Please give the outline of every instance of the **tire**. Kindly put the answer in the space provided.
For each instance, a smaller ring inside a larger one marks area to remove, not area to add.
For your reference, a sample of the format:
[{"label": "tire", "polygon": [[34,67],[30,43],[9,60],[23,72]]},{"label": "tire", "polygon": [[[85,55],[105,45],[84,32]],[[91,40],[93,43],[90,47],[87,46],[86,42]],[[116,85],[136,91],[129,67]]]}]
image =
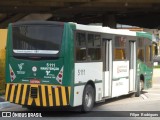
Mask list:
[{"label": "tire", "polygon": [[138,85],[137,92],[135,94],[136,97],[139,97],[141,95],[142,91],[144,88],[144,84],[143,80],[140,80]]},{"label": "tire", "polygon": [[81,111],[83,112],[87,112],[91,111],[94,105],[95,99],[95,91],[93,87],[89,84],[87,85],[86,86],[83,93],[82,103],[82,107]]},{"label": "tire", "polygon": [[144,84],[143,80],[140,80],[140,89],[141,93],[144,88]]}]

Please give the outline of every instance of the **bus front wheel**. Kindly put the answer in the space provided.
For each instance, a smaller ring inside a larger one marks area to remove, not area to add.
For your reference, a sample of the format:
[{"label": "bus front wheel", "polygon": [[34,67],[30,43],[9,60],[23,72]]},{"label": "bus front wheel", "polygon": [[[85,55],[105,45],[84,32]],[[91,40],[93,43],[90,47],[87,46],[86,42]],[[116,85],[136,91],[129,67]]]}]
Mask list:
[{"label": "bus front wheel", "polygon": [[140,80],[138,85],[138,89],[135,95],[137,97],[139,97],[141,95],[142,91],[144,88],[144,81],[142,80]]},{"label": "bus front wheel", "polygon": [[140,89],[141,93],[144,88],[144,84],[143,80],[140,80]]},{"label": "bus front wheel", "polygon": [[93,87],[89,84],[87,85],[86,86],[83,93],[82,104],[82,112],[87,112],[91,111],[94,105],[95,99],[95,91]]}]

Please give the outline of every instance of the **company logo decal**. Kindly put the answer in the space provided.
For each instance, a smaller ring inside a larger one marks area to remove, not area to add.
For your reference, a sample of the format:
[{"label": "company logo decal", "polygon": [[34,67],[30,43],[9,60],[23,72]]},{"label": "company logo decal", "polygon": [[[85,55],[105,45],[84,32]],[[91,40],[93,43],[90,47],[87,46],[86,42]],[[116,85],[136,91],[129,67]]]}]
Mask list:
[{"label": "company logo decal", "polygon": [[127,72],[127,66],[118,66],[117,69],[117,73],[123,72]]},{"label": "company logo decal", "polygon": [[22,64],[18,64],[18,65],[20,72],[23,68],[24,63],[20,63]]},{"label": "company logo decal", "polygon": [[22,63],[18,64],[19,71],[17,71],[17,74],[25,74],[25,71],[22,71],[24,64],[25,63]]}]

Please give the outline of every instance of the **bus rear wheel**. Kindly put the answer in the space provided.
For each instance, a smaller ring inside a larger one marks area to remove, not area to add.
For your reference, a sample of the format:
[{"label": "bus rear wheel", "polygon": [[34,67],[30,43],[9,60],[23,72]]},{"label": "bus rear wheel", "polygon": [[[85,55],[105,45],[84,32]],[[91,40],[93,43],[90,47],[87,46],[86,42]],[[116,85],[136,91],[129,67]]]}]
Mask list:
[{"label": "bus rear wheel", "polygon": [[93,87],[89,84],[87,85],[86,86],[83,93],[82,104],[82,112],[87,112],[91,111],[94,105],[95,99],[95,91]]}]

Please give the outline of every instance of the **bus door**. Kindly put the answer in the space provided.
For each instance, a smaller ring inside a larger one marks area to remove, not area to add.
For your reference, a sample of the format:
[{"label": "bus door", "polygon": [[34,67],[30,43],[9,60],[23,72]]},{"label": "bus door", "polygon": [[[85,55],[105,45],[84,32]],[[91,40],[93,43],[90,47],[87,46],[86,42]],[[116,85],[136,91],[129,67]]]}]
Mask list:
[{"label": "bus door", "polygon": [[103,84],[103,97],[106,97],[111,96],[111,77],[112,73],[111,75],[112,67],[112,40],[110,39],[105,39],[104,37],[103,42],[104,47],[103,52],[104,50],[103,55],[104,53],[103,57],[104,55],[103,59],[104,63],[103,68],[104,73]]},{"label": "bus door", "polygon": [[130,65],[129,70],[130,74],[129,81],[129,90],[130,92],[135,90],[135,81],[136,67],[136,42],[134,41],[129,41],[130,55],[129,54],[130,58]]}]

